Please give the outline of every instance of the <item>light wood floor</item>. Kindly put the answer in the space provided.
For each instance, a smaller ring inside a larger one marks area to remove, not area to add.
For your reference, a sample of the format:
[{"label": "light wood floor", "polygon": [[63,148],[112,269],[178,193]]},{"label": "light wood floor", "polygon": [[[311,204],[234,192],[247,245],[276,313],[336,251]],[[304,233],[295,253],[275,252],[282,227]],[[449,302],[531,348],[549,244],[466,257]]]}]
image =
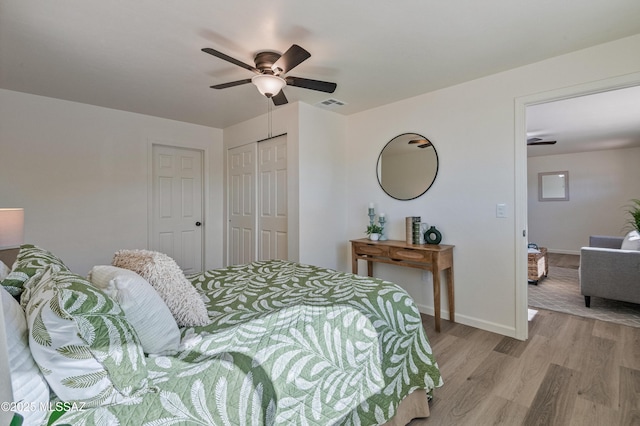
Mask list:
[{"label": "light wood floor", "polygon": [[554,312],[541,310],[529,324],[529,340],[521,341],[459,324],[443,321],[441,333],[435,333],[432,316],[422,317],[445,383],[443,387],[436,389],[431,406],[431,418],[411,421],[410,426],[463,425],[546,425],[579,426],[640,425],[640,329]]}]

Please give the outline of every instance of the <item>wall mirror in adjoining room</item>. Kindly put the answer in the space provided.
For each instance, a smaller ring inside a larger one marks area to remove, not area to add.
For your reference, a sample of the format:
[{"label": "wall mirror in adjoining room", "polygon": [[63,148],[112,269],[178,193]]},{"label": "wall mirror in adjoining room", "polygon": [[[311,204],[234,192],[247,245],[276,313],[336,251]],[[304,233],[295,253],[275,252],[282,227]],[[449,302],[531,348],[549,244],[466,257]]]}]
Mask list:
[{"label": "wall mirror in adjoining room", "polygon": [[539,201],[565,201],[569,200],[569,175],[568,171],[555,171],[553,172],[544,172],[538,173],[538,197]]},{"label": "wall mirror in adjoining room", "polygon": [[410,200],[421,196],[431,187],[435,180],[438,170],[438,156],[435,148],[430,140],[418,133],[406,133],[397,136],[390,140],[381,151],[377,163],[377,178],[382,189],[390,196],[399,200]]}]

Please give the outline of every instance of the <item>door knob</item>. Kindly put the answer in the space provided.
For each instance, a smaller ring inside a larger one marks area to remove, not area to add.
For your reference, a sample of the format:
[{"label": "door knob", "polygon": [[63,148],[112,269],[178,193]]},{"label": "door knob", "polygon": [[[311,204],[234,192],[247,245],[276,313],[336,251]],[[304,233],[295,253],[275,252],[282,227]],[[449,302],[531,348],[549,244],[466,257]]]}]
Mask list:
[{"label": "door knob", "polygon": [[198,227],[202,225],[203,224],[199,221],[198,221],[194,223],[196,224],[195,225]]}]

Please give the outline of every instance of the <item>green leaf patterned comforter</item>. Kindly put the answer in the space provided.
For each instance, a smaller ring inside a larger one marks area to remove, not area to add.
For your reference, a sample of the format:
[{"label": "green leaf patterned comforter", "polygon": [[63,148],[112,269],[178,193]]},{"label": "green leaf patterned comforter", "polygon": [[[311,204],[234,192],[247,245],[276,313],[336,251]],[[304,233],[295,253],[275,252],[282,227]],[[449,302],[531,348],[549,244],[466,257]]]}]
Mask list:
[{"label": "green leaf patterned comforter", "polygon": [[443,384],[422,325],[420,315],[412,299],[403,289],[389,282],[290,262],[272,260],[208,271],[189,278],[205,299],[212,322],[209,326],[183,329],[181,351],[177,356],[148,358],[150,391],[129,403],[65,413],[55,424],[116,425],[370,425],[383,423],[391,418],[401,400],[415,389],[431,390]]}]

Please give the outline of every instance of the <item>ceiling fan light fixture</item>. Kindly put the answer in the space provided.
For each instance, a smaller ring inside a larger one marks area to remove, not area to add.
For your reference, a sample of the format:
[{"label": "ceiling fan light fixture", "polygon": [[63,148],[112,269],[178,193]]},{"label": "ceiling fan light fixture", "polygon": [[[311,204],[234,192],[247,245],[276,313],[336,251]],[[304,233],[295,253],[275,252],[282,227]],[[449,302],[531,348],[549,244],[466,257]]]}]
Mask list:
[{"label": "ceiling fan light fixture", "polygon": [[260,93],[268,98],[270,98],[278,94],[286,84],[286,81],[282,78],[274,75],[266,74],[260,74],[253,77],[251,81],[258,89]]}]

